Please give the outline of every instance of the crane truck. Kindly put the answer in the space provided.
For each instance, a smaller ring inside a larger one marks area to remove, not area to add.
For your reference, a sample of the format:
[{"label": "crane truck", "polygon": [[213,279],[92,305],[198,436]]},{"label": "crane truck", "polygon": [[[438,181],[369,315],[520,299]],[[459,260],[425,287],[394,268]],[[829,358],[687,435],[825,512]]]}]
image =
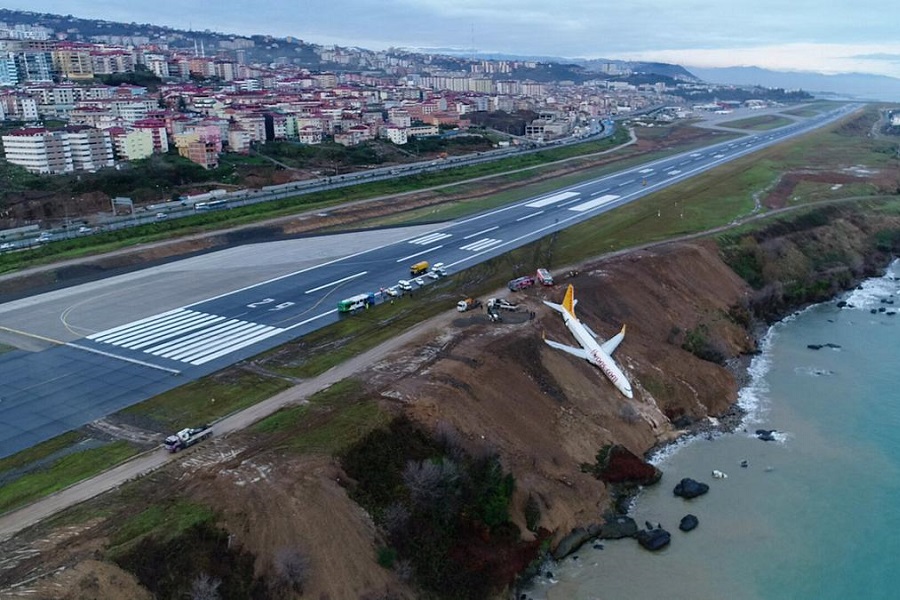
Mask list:
[{"label": "crane truck", "polygon": [[173,435],[167,437],[164,442],[164,446],[171,454],[187,448],[199,442],[209,438],[213,432],[211,426],[207,425],[203,425],[193,428],[186,428]]}]

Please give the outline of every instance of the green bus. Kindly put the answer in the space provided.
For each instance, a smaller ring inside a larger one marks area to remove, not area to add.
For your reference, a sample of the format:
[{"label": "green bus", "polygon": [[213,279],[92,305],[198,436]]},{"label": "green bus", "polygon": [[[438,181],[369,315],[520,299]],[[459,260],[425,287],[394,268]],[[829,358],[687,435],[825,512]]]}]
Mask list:
[{"label": "green bus", "polygon": [[371,293],[366,294],[360,294],[340,301],[337,306],[339,313],[345,313],[352,312],[356,310],[370,306],[375,304],[375,295]]}]

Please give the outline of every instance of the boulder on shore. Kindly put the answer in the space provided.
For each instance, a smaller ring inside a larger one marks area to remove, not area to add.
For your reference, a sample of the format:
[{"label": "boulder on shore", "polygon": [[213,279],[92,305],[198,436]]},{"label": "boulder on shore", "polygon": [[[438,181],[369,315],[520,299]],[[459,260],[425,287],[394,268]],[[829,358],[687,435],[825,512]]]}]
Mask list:
[{"label": "boulder on shore", "polygon": [[637,533],[637,542],[644,548],[651,551],[658,551],[670,543],[671,538],[671,534],[663,528],[659,527],[651,530],[642,530]]},{"label": "boulder on shore", "polygon": [[699,520],[696,516],[692,514],[688,514],[682,518],[679,525],[679,529],[686,532],[690,531],[696,528],[699,524]]},{"label": "boulder on shore", "polygon": [[674,495],[687,499],[691,499],[704,494],[708,492],[709,488],[707,484],[696,481],[690,478],[684,478],[678,483],[674,489]]},{"label": "boulder on shore", "polygon": [[628,537],[633,537],[637,534],[638,528],[636,523],[631,517],[625,516],[617,516],[607,520],[601,527],[598,538],[610,540],[611,539],[620,539]]},{"label": "boulder on shore", "polygon": [[578,550],[584,543],[597,536],[601,529],[601,525],[590,525],[587,529],[582,527],[578,527],[572,530],[572,532],[563,538],[552,553],[554,560],[560,560]]},{"label": "boulder on shore", "polygon": [[661,471],[640,458],[623,446],[617,444],[604,446],[597,454],[597,464],[592,468],[597,478],[606,483],[615,484],[638,485],[646,486],[657,483],[662,475]]}]

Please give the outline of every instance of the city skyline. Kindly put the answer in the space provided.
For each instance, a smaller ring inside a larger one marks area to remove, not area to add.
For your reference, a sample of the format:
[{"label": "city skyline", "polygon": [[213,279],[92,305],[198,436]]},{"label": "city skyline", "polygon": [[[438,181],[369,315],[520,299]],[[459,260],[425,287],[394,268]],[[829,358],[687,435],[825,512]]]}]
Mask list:
[{"label": "city skyline", "polygon": [[767,0],[749,4],[683,2],[675,3],[647,0],[595,8],[573,0],[561,0],[551,5],[533,0],[497,0],[489,5],[475,0],[460,0],[450,3],[427,0],[385,0],[376,6],[356,0],[337,2],[309,0],[300,5],[284,0],[271,0],[255,4],[249,13],[244,2],[221,0],[214,7],[187,7],[181,2],[161,0],[147,6],[100,0],[76,6],[61,0],[9,0],[6,8],[127,22],[151,23],[183,29],[206,30],[243,35],[267,34],[279,37],[293,36],[312,43],[362,47],[377,50],[390,47],[445,48],[524,55],[659,61],[698,67],[755,66],[774,70],[809,71],[832,74],[854,72],[900,77],[900,48],[893,25],[900,13],[896,5],[875,1],[853,6],[834,1],[784,3]]}]

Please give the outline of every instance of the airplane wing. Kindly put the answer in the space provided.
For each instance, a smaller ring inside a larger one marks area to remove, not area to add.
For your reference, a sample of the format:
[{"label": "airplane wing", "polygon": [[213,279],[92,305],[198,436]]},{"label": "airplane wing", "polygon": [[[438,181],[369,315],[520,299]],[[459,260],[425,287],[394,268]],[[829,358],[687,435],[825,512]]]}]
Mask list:
[{"label": "airplane wing", "polygon": [[600,340],[600,339],[599,335],[590,328],[587,324],[582,321],[580,321],[581,323],[591,336],[598,340]]},{"label": "airplane wing", "polygon": [[582,348],[578,348],[566,345],[548,340],[543,340],[549,345],[554,348],[561,350],[585,360],[588,360],[588,355],[586,351]]},{"label": "airplane wing", "polygon": [[601,348],[607,355],[612,356],[613,353],[624,338],[626,329],[624,325],[622,330],[617,334],[602,344],[601,343]]}]

